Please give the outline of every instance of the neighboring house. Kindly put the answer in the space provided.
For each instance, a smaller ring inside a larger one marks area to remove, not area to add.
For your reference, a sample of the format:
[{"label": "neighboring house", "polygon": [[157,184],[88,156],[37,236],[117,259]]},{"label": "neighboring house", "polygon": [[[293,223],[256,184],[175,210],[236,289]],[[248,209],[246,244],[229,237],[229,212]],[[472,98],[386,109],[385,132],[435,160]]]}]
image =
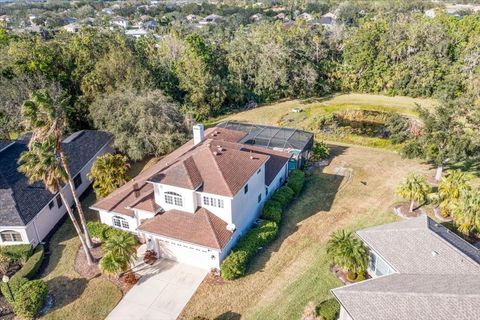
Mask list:
[{"label": "neighboring house", "polygon": [[301,19],[306,21],[310,21],[314,19],[314,18],[311,14],[307,13],[303,13],[299,15],[295,18],[297,19]]},{"label": "neighboring house", "polygon": [[480,312],[480,254],[479,249],[468,243],[446,228],[426,216],[420,217],[361,230],[356,233],[369,249],[370,255],[368,271],[371,279],[331,290],[341,305],[340,320],[366,320],[395,319],[399,320],[418,319],[426,320],[449,319],[464,320],[477,319]]},{"label": "neighboring house", "polygon": [[202,18],[198,16],[193,14],[190,14],[185,17],[185,19],[189,22],[196,22],[200,20]]},{"label": "neighboring house", "polygon": [[194,138],[141,173],[136,177],[107,197],[94,204],[91,208],[99,211],[101,222],[134,233],[148,243],[147,247],[156,251],[159,256],[207,269],[218,268],[240,236],[246,232],[260,215],[262,206],[275,190],[285,182],[288,176],[288,167],[291,153],[250,145],[239,142],[247,136],[245,132],[217,127],[204,130],[202,125],[195,125],[194,130]]},{"label": "neighboring house", "polygon": [[128,19],[127,19],[123,17],[117,16],[118,17],[114,17],[110,22],[110,25],[117,26],[122,28],[127,29],[130,24]]},{"label": "neighboring house", "polygon": [[[58,194],[53,194],[45,189],[43,183],[38,182],[30,185],[26,176],[18,171],[18,160],[22,152],[28,150],[28,140],[16,140],[14,141],[0,141],[0,245],[30,243],[35,246],[46,237],[66,212]],[[85,130],[74,133],[63,141],[63,147],[68,158],[71,172],[74,177],[74,181],[78,195],[82,194],[90,184],[87,174],[97,157],[113,150],[111,146],[112,136],[106,132]],[[64,187],[70,206],[74,203],[69,187]]]},{"label": "neighboring house", "polygon": [[198,24],[204,25],[211,24],[215,24],[224,19],[222,18],[224,17],[214,14],[212,14],[207,16],[198,22],[200,23]]},{"label": "neighboring house", "polygon": [[64,30],[70,33],[74,33],[78,32],[81,28],[77,23],[72,23],[67,25],[66,25],[61,28]]},{"label": "neighboring house", "polygon": [[144,29],[140,28],[136,29],[130,29],[125,31],[125,35],[130,36],[131,36],[137,39],[146,35],[147,35],[148,31]]},{"label": "neighboring house", "polygon": [[335,25],[336,23],[337,17],[334,13],[328,12],[320,17],[319,22],[322,25],[326,27],[330,27]]}]

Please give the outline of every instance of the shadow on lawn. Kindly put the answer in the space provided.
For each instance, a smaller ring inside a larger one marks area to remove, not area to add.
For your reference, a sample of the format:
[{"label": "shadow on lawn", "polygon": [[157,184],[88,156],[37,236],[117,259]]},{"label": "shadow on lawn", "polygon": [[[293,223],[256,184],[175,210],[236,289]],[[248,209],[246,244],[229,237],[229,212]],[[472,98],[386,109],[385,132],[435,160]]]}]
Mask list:
[{"label": "shadow on lawn", "polygon": [[[262,270],[270,258],[271,254],[278,251],[283,241],[298,230],[298,223],[317,213],[330,211],[336,196],[339,191],[344,179],[344,175],[336,174],[324,173],[322,168],[318,168],[306,179],[304,188],[299,197],[294,200],[291,205],[286,208],[283,214],[283,217],[278,238],[271,244],[269,245],[267,250],[260,252],[249,267],[247,274],[251,274]],[[332,159],[344,153],[347,147],[337,146],[331,145],[331,151]]]},{"label": "shadow on lawn", "polygon": [[82,294],[87,286],[88,282],[85,278],[70,278],[63,276],[59,276],[47,281],[48,287],[49,285],[49,290],[52,294],[54,298],[54,304],[53,308],[48,311],[50,312],[59,309],[73,302],[79,298]]},{"label": "shadow on lawn", "polygon": [[214,318],[214,320],[240,320],[242,315],[235,312],[229,311],[226,312]]}]

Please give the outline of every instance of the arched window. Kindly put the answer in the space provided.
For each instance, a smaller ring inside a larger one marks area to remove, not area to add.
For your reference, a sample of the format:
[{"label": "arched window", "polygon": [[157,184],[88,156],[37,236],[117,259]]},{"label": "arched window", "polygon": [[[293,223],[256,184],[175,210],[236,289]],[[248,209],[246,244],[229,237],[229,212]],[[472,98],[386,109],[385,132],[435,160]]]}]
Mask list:
[{"label": "arched window", "polygon": [[127,220],[121,217],[115,216],[112,219],[113,225],[116,227],[125,229],[129,229],[129,224]]},{"label": "arched window", "polygon": [[5,231],[0,232],[0,235],[2,242],[22,242],[22,237],[20,233],[15,231],[9,230]]},{"label": "arched window", "polygon": [[174,192],[165,192],[165,202],[168,204],[174,205],[182,207],[183,205],[183,200],[181,195]]}]

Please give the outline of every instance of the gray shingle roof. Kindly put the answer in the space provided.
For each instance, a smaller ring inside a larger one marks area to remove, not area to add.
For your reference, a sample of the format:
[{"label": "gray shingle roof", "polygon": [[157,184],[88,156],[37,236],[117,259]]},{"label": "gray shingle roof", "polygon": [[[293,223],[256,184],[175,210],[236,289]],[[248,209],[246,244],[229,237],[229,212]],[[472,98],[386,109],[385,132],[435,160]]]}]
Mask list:
[{"label": "gray shingle roof", "polygon": [[480,255],[479,250],[472,246],[444,227],[436,223],[426,216],[360,230],[356,233],[362,240],[392,266],[397,272],[403,273],[447,274],[452,273],[461,274],[480,273]]},{"label": "gray shingle roof", "polygon": [[439,320],[443,319],[470,320],[478,319],[480,312],[480,275],[471,275],[394,274],[331,290],[354,320],[370,320],[383,319],[395,320],[406,319]]},{"label": "gray shingle roof", "polygon": [[[53,199],[54,195],[45,190],[42,183],[36,183],[30,186],[26,177],[17,171],[18,166],[17,162],[22,152],[27,150],[27,141],[17,140],[14,144],[0,152],[0,226],[22,226],[27,224],[35,217],[37,213]],[[65,139],[63,146],[66,154],[69,160],[70,168],[72,175],[76,175],[87,162],[106,144],[112,139],[111,135],[105,132],[88,130],[85,130],[74,134],[74,137]]]},{"label": "gray shingle roof", "polygon": [[384,319],[401,320],[418,319],[431,320],[451,319],[464,320],[477,319],[480,312],[480,259],[479,250],[426,216],[360,230],[357,233],[364,242],[398,272],[396,273],[331,290],[351,317],[355,320],[369,320]]}]

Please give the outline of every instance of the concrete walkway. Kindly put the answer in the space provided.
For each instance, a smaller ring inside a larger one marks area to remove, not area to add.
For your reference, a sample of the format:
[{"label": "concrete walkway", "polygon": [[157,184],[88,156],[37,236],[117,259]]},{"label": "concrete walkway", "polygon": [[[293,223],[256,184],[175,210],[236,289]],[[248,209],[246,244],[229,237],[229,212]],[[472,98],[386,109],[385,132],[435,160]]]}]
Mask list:
[{"label": "concrete walkway", "polygon": [[127,293],[111,313],[108,315],[107,320],[123,320],[127,319],[132,320],[172,320],[176,319],[190,299],[208,272],[209,271],[182,264],[167,260],[160,259],[152,266],[141,264],[135,268],[135,272],[142,275],[138,283],[131,289]]}]

